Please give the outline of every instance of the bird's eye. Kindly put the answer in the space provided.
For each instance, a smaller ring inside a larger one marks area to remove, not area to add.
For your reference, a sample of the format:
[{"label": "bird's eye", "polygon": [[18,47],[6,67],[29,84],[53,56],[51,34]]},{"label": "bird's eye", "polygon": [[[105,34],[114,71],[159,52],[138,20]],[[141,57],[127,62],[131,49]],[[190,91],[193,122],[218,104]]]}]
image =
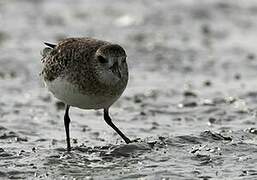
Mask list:
[{"label": "bird's eye", "polygon": [[98,56],[98,59],[100,63],[107,63],[108,62],[107,59],[102,56]]}]

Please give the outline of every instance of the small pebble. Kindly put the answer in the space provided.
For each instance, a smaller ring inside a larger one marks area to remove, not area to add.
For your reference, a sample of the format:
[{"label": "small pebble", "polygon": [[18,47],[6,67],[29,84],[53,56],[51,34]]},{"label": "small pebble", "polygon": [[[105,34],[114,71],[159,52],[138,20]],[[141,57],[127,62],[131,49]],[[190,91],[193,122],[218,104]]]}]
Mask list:
[{"label": "small pebble", "polygon": [[255,55],[251,53],[247,55],[247,57],[250,61],[251,60],[255,59]]},{"label": "small pebble", "polygon": [[216,119],[212,117],[210,117],[209,120],[210,123],[212,124],[216,122]]},{"label": "small pebble", "polygon": [[137,95],[135,96],[134,97],[134,102],[137,103],[141,103],[142,101],[142,99]]},{"label": "small pebble", "polygon": [[210,26],[206,24],[204,24],[203,26],[202,24],[201,30],[204,35],[209,35],[211,32]]},{"label": "small pebble", "polygon": [[146,114],[143,110],[142,112],[141,110],[140,115],[145,116]]},{"label": "small pebble", "polygon": [[186,102],[188,103],[184,103],[183,106],[184,107],[196,107],[197,105],[197,103],[195,102]]},{"label": "small pebble", "polygon": [[76,139],[72,139],[74,144],[77,144],[78,142],[78,140]]},{"label": "small pebble", "polygon": [[204,86],[207,86],[208,87],[212,85],[211,81],[207,80],[205,81],[204,82]]},{"label": "small pebble", "polygon": [[241,79],[241,74],[237,73],[234,75],[234,79],[239,80]]},{"label": "small pebble", "polygon": [[61,110],[65,109],[65,104],[63,102],[59,101],[58,100],[55,104],[55,105],[57,109],[57,110]]},{"label": "small pebble", "polygon": [[196,93],[195,93],[191,91],[185,91],[184,94],[185,97],[189,97],[189,96],[193,97],[197,97]]}]

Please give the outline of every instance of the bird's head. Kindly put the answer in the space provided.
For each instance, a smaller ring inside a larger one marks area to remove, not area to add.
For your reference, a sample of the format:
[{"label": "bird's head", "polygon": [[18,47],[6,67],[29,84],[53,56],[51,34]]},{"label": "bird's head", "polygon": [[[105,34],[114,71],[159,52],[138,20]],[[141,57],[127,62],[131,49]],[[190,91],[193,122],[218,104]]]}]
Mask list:
[{"label": "bird's head", "polygon": [[116,44],[110,44],[102,46],[96,51],[95,56],[95,62],[97,70],[97,73],[101,82],[106,84],[113,85],[121,81],[127,83],[128,77],[128,69],[126,61],[126,57],[127,57],[125,50],[120,46]]}]

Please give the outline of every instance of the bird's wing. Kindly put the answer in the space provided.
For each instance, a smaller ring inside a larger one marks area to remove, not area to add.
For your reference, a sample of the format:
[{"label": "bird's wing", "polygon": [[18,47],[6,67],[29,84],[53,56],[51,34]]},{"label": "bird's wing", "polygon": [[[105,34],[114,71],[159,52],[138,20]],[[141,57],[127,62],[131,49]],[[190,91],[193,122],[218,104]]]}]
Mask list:
[{"label": "bird's wing", "polygon": [[48,47],[43,50],[44,51],[45,49],[45,56],[43,56],[42,62],[44,66],[42,74],[43,74],[45,79],[52,81],[66,70],[72,68],[76,68],[76,66],[86,66],[87,62],[91,60],[93,56],[93,55],[97,50],[97,49],[103,45],[108,44],[107,42],[93,39],[91,38],[68,38],[61,41],[56,45],[48,43],[45,43]]}]

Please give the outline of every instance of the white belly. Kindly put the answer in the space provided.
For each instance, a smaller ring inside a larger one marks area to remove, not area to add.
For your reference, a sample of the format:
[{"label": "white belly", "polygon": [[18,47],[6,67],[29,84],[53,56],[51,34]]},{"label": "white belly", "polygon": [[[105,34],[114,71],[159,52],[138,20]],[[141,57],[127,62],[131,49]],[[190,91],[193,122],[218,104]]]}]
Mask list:
[{"label": "white belly", "polygon": [[71,83],[64,80],[60,78],[58,78],[54,80],[50,82],[51,81],[45,81],[45,83],[49,90],[50,91],[52,92],[54,96],[63,102],[71,106],[72,106],[84,109],[98,109],[107,108],[111,106],[119,97],[109,97],[103,96],[89,95],[83,94],[79,92],[78,88],[71,84]]}]

